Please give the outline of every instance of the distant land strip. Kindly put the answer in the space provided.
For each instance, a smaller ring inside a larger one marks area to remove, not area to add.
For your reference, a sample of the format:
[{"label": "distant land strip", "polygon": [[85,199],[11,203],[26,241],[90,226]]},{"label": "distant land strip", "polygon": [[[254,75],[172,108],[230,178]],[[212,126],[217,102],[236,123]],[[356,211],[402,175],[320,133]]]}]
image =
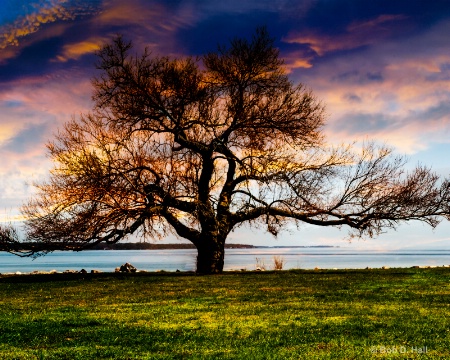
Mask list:
[{"label": "distant land strip", "polygon": [[[177,249],[195,249],[195,246],[192,244],[176,243],[153,243],[139,242],[129,243],[123,242],[125,243],[120,243],[110,244],[100,243],[88,249],[93,250],[154,250]],[[225,248],[241,248],[246,249],[251,248],[255,248],[256,246],[244,244],[233,244],[225,244]]]},{"label": "distant land strip", "polygon": [[[121,243],[109,244],[101,243],[94,246],[89,249],[96,250],[154,250],[177,249],[195,249],[195,246],[192,244],[178,243],[161,243],[157,244],[155,243],[136,242],[132,243]],[[225,245],[225,249],[245,249],[268,248],[332,248],[336,246],[333,246],[324,245],[310,246],[262,246],[246,244],[238,244],[230,243]]]},{"label": "distant land strip", "polygon": [[[38,252],[42,251],[45,252],[59,250],[73,251],[92,250],[168,250],[172,249],[176,250],[181,249],[196,249],[193,244],[185,243],[159,243],[137,242],[109,243],[100,243],[83,247],[75,243],[68,243],[65,248],[61,248],[59,243],[47,243],[43,244],[26,242],[21,243],[17,242],[16,243],[4,244],[0,244],[0,251],[5,251],[14,252],[18,254],[22,252],[26,253],[31,251]],[[226,249],[246,249],[269,248],[338,248],[339,246],[318,245],[306,246],[265,246],[229,243],[224,245]]]}]

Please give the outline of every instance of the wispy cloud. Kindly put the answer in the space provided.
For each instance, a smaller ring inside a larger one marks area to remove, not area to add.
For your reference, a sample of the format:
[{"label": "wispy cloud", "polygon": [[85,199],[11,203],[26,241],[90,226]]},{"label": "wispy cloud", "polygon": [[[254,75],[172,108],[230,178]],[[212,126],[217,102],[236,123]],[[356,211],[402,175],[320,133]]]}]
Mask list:
[{"label": "wispy cloud", "polygon": [[121,27],[125,30],[124,26],[138,26],[148,31],[147,35],[151,42],[151,37],[156,35],[159,37],[152,39],[156,42],[160,40],[159,36],[167,36],[180,29],[192,25],[198,19],[199,15],[195,13],[195,8],[188,3],[184,6],[176,7],[169,7],[163,2],[153,2],[150,7],[147,0],[130,0],[126,2],[119,0],[112,0],[104,4],[106,6],[95,20],[98,25],[103,26],[108,26]]},{"label": "wispy cloud", "polygon": [[100,37],[93,37],[83,41],[75,43],[64,45],[63,49],[61,54],[57,56],[56,60],[61,62],[65,62],[69,60],[76,60],[83,56],[87,54],[91,54],[98,50],[108,39]]},{"label": "wispy cloud", "polygon": [[393,35],[394,32],[401,22],[408,18],[403,15],[392,15],[386,14],[367,21],[360,21],[354,22],[347,26],[346,31],[340,34],[321,33],[321,31],[312,29],[299,32],[293,32],[283,40],[287,42],[309,46],[318,56],[322,56],[328,53],[336,51],[349,50],[369,45],[374,44]]}]

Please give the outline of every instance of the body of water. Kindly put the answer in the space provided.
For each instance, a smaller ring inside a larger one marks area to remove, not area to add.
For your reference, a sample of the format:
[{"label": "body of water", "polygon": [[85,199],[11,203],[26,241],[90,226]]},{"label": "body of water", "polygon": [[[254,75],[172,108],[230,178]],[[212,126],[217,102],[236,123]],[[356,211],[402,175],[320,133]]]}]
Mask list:
[{"label": "body of water", "polygon": [[[382,251],[356,250],[341,248],[254,248],[250,249],[227,249],[225,257],[225,270],[255,270],[257,265],[263,265],[268,270],[273,268],[273,258],[280,255],[285,261],[284,269],[313,269],[317,267],[325,269],[364,268],[379,268],[384,266],[395,267],[428,266],[437,266],[450,265],[450,250],[408,250]],[[127,262],[135,266],[138,270],[155,271],[159,270],[172,271],[194,271],[197,252],[193,249],[184,250],[89,250],[81,252],[67,252],[57,251],[36,259],[22,258],[6,253],[0,253],[0,273],[28,273],[34,271],[47,271],[56,270],[60,272],[67,270],[98,270],[111,273],[117,267]]]}]

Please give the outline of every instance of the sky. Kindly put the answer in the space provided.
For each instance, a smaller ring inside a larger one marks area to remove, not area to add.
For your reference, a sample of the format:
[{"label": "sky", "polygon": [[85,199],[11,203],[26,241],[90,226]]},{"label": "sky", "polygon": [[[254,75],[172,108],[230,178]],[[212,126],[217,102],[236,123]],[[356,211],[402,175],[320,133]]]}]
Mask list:
[{"label": "sky", "polygon": [[[45,145],[65,122],[92,109],[92,77],[97,75],[95,51],[118,33],[133,41],[137,52],[147,46],[155,54],[176,57],[195,56],[216,50],[218,45],[237,37],[250,37],[258,26],[266,26],[273,37],[292,81],[304,83],[326,105],[327,125],[324,130],[330,142],[347,142],[372,140],[392,146],[397,153],[408,155],[410,167],[420,164],[430,166],[443,177],[450,175],[450,1],[446,0],[269,0],[159,0],[0,0],[0,222],[18,220],[20,206],[33,194],[33,183],[47,176],[51,167]],[[255,229],[241,228],[231,234],[228,241],[266,245],[327,245],[360,247],[373,249],[422,247],[427,248],[450,248],[450,223],[445,221],[434,230],[420,223],[412,223],[381,235],[375,239],[347,241],[345,228],[339,230],[306,226],[283,233],[275,240],[269,235]]]}]

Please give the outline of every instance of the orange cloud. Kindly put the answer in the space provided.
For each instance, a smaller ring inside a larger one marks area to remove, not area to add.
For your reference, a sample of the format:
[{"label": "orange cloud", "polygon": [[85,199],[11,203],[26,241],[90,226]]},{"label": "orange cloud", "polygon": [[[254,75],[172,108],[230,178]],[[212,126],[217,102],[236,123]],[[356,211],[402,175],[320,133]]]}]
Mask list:
[{"label": "orange cloud", "polygon": [[74,19],[75,16],[67,9],[62,5],[68,1],[66,0],[53,0],[40,7],[35,4],[35,11],[30,14],[19,18],[13,23],[0,28],[0,49],[4,49],[9,45],[18,45],[20,38],[28,35],[37,32],[41,25],[59,20],[65,20]]},{"label": "orange cloud", "polygon": [[78,59],[84,55],[88,54],[93,53],[99,49],[102,43],[106,42],[106,39],[100,38],[93,38],[78,43],[70,44],[65,45],[63,49],[63,53],[57,57],[57,60],[61,62],[65,62],[69,60],[74,60]]},{"label": "orange cloud", "polygon": [[288,73],[295,69],[302,68],[307,69],[312,67],[312,59],[307,57],[302,54],[296,53],[292,53],[285,57],[285,68]]},{"label": "orange cloud", "polygon": [[45,24],[63,20],[63,21],[72,20],[78,16],[91,13],[96,10],[88,4],[73,6],[70,5],[68,0],[49,0],[38,4],[32,4],[33,11],[26,15],[18,18],[12,23],[6,25],[0,28],[0,49],[4,49],[11,45],[18,46],[20,39],[36,32]]}]

